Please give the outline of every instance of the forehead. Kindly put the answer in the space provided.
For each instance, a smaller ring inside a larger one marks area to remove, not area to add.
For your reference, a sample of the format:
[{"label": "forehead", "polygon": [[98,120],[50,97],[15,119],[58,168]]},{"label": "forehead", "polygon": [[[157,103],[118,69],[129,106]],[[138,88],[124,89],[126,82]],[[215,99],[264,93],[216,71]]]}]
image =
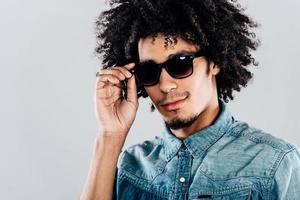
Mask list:
[{"label": "forehead", "polygon": [[[177,42],[176,44],[168,42],[168,45],[165,47],[166,40],[164,35],[158,34],[158,35],[155,39],[155,41],[153,41],[153,37],[149,36],[145,38],[141,38],[139,41],[138,46],[139,59],[142,60],[153,60],[158,62],[162,62],[165,61],[168,56],[168,55],[176,53],[183,50],[193,52],[199,50],[199,47],[179,37],[177,37]],[[170,39],[173,41],[171,37]]]}]

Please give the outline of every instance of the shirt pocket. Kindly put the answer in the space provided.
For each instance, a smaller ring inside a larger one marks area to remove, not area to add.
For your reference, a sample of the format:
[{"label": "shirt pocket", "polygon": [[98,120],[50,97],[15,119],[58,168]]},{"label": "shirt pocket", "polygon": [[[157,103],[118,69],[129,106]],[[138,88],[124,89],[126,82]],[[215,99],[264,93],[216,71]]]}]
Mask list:
[{"label": "shirt pocket", "polygon": [[193,198],[193,200],[261,200],[263,199],[260,193],[257,191],[250,189],[248,189],[246,190],[239,191],[235,192],[225,192],[221,194],[209,194],[197,195],[197,198]]}]

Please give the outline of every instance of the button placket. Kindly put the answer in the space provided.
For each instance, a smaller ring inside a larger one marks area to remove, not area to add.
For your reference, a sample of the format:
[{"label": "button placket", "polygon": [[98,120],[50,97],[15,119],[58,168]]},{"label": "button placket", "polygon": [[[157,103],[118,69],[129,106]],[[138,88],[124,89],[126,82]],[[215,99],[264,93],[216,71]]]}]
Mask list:
[{"label": "button placket", "polygon": [[183,198],[186,199],[188,193],[189,185],[190,174],[191,166],[191,159],[192,159],[187,148],[183,143],[178,152],[178,167],[176,178],[177,176],[177,182],[175,185],[175,190],[174,199],[178,199],[182,200]]},{"label": "button placket", "polygon": [[186,178],[182,177],[178,180],[183,183],[184,181],[185,183],[185,179]]}]

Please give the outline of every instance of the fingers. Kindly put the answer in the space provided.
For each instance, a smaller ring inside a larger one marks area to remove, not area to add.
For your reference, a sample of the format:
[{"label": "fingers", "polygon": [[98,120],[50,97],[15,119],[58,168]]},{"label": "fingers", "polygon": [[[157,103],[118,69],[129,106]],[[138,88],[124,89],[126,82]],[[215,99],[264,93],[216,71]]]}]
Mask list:
[{"label": "fingers", "polygon": [[[129,79],[130,84],[128,84],[128,88],[127,90],[131,93],[135,92],[136,94],[136,88],[134,91],[135,83],[134,76],[132,76],[132,74],[129,70],[133,68],[134,64],[135,63],[130,63],[121,67],[118,66],[105,69],[100,69],[97,73],[96,77],[97,75],[96,89],[99,90],[106,88],[109,86],[114,86],[118,87],[117,92],[118,90],[118,95],[122,95],[122,91],[120,91],[122,87],[122,85],[121,81],[124,81],[125,79]],[[106,92],[101,92],[101,93],[105,94],[109,94]],[[134,94],[131,94],[132,97],[135,97]],[[116,94],[115,91],[114,94]]]},{"label": "fingers", "polygon": [[101,74],[97,76],[99,77],[98,82],[100,82],[104,83],[109,82],[113,84],[118,84],[120,81],[121,80],[117,77],[113,75],[107,74]]},{"label": "fingers", "polygon": [[96,98],[100,100],[101,98],[101,101],[99,103],[101,102],[102,103],[105,105],[110,105],[116,101],[121,97],[121,89],[117,88],[115,87],[117,86],[107,86],[103,89],[100,89],[96,91]]},{"label": "fingers", "polygon": [[112,74],[106,74],[102,73],[101,75],[101,69],[98,74],[97,72],[96,85],[96,89],[95,94],[96,99],[102,100],[98,102],[100,103],[101,102],[105,104],[105,105],[109,105],[121,97],[122,93],[121,84],[119,78],[115,76]]},{"label": "fingers", "polygon": [[124,66],[127,70],[128,70],[132,69],[135,65],[135,63],[130,63]]},{"label": "fingers", "polygon": [[99,75],[98,80],[99,78],[99,80],[96,85],[96,89],[95,94],[96,99],[101,100],[99,103],[102,102],[106,105],[109,105],[114,102],[118,99],[122,97],[122,91],[121,84],[116,84],[115,85],[114,80],[116,83],[120,81],[119,80],[111,75]]},{"label": "fingers", "polygon": [[132,75],[130,71],[129,71],[134,65],[134,63],[130,63],[130,64],[125,65],[122,67],[112,67],[107,69],[103,69],[99,71],[100,76],[102,74],[108,74],[116,76],[121,80],[125,80],[127,77],[127,79],[131,77]]},{"label": "fingers", "polygon": [[138,100],[137,89],[135,78],[135,76],[131,76],[133,77],[129,78],[127,86],[127,97],[128,101],[130,101],[134,103],[137,103]]}]

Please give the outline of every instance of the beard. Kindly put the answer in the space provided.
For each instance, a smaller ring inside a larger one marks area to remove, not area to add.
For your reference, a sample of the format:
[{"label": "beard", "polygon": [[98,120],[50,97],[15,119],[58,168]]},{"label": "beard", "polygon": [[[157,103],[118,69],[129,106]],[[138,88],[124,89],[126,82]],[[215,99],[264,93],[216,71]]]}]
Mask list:
[{"label": "beard", "polygon": [[184,119],[176,118],[169,121],[166,121],[164,122],[167,127],[171,129],[176,130],[189,127],[190,126],[197,120],[200,115],[201,114],[195,114],[189,117]]}]

